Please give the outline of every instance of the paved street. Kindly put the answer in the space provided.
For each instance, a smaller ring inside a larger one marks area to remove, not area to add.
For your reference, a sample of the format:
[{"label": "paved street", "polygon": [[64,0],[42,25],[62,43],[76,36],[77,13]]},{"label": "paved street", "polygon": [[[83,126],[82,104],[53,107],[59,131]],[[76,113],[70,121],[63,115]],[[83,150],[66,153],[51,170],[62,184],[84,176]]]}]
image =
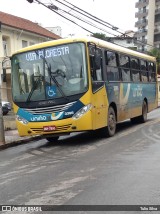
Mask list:
[{"label": "paved street", "polygon": [[132,125],[129,120],[118,125],[117,133],[114,137],[106,139],[101,139],[90,133],[81,133],[72,135],[69,137],[61,138],[57,144],[48,145],[47,140],[41,140],[27,144],[9,148],[0,152],[0,204],[12,204],[16,205],[20,204],[27,205],[56,205],[61,204],[76,205],[74,204],[85,205],[138,205],[142,204],[151,205],[158,205],[160,196],[160,132],[160,108],[149,114],[148,122],[144,124]]}]

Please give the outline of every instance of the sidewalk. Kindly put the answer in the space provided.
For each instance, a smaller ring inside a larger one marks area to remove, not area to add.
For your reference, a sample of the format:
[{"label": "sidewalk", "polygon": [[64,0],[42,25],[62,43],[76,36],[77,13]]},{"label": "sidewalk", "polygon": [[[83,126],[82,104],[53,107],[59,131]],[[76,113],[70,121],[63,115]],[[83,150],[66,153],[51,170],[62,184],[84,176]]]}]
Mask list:
[{"label": "sidewalk", "polygon": [[32,136],[20,137],[18,133],[17,129],[13,130],[11,130],[5,131],[5,144],[0,144],[0,150],[6,149],[6,148],[19,145],[26,143],[27,143],[33,140],[37,140],[41,139],[41,137],[37,135],[38,136]]},{"label": "sidewalk", "polygon": [[41,137],[37,135],[38,136],[32,136],[20,137],[18,133],[17,126],[16,128],[15,116],[13,112],[14,111],[12,111],[7,114],[8,115],[3,116],[4,123],[5,137],[5,144],[0,144],[0,150],[6,149],[7,148],[13,146],[22,145],[20,144],[31,142],[29,141],[41,139]]}]

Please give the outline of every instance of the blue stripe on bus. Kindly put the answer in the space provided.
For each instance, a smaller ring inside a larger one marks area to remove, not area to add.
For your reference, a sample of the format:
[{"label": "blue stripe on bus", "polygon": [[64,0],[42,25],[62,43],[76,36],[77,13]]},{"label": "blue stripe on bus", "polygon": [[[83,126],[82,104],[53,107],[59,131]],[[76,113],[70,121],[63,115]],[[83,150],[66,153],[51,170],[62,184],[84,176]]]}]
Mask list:
[{"label": "blue stripe on bus", "polygon": [[17,115],[25,119],[30,122],[45,122],[49,121],[58,120],[69,118],[73,116],[77,111],[81,109],[84,105],[81,101],[77,101],[75,104],[64,111],[62,112],[57,112],[50,114],[32,114],[20,108],[18,110]]},{"label": "blue stripe on bus", "polygon": [[144,99],[146,97],[148,101],[148,103],[153,102],[156,100],[156,85],[151,83],[151,84],[146,83],[148,84],[130,83],[107,83],[106,85],[106,89],[109,103],[114,102],[121,105],[130,105],[130,107],[134,107],[141,106]]}]

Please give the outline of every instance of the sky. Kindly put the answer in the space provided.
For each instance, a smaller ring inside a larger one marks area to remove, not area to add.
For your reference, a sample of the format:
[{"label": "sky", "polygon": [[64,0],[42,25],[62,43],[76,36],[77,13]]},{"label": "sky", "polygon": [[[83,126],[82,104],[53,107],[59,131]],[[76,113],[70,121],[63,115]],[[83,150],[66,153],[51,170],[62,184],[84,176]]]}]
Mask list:
[{"label": "sky", "polygon": [[[130,30],[135,30],[134,26],[136,21],[135,14],[136,11],[135,4],[138,0],[68,0],[69,2],[103,20],[119,28],[123,32]],[[30,3],[25,0],[0,0],[0,11],[4,12],[23,18],[27,19],[34,22],[39,23],[44,27],[51,27],[60,26],[62,29],[62,37],[66,37],[70,34],[78,35],[79,34],[84,35],[88,35],[89,33],[83,30],[77,26],[59,16],[47,8],[37,3]],[[97,29],[90,28],[91,32],[96,33],[95,32],[104,33],[108,36],[113,36],[109,33],[115,34],[115,32],[108,30],[110,29],[105,28],[107,32],[103,32]],[[59,4],[54,0],[39,0],[45,3],[52,3],[59,7],[63,8],[63,6]],[[76,20],[77,24],[82,24],[80,21]],[[89,29],[87,25],[86,27]]]}]

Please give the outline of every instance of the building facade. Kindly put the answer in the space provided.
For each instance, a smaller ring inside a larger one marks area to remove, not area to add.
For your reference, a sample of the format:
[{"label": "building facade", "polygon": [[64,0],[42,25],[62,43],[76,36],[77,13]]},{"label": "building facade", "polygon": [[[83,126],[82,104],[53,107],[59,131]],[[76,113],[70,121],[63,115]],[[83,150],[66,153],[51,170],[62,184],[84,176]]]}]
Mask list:
[{"label": "building facade", "polygon": [[135,7],[137,8],[138,12],[136,12],[135,16],[137,19],[135,26],[137,29],[136,35],[137,41],[138,50],[142,52],[145,52],[151,50],[149,49],[153,49],[153,46],[157,48],[160,48],[160,0],[138,0],[136,3]]},{"label": "building facade", "polygon": [[135,50],[137,50],[136,40],[135,36],[135,32],[131,30],[127,30],[129,31],[126,31],[124,35],[119,36],[115,37],[111,37],[107,40],[115,44],[128,48]]},{"label": "building facade", "polygon": [[51,32],[35,23],[25,19],[15,16],[6,13],[0,12],[0,87],[2,100],[7,101],[12,101],[11,92],[11,69],[10,56],[17,50],[27,46],[47,41],[61,38],[61,37]]},{"label": "building facade", "polygon": [[55,34],[60,36],[61,38],[62,36],[62,28],[59,26],[55,26],[57,27],[45,27],[45,28]]}]

